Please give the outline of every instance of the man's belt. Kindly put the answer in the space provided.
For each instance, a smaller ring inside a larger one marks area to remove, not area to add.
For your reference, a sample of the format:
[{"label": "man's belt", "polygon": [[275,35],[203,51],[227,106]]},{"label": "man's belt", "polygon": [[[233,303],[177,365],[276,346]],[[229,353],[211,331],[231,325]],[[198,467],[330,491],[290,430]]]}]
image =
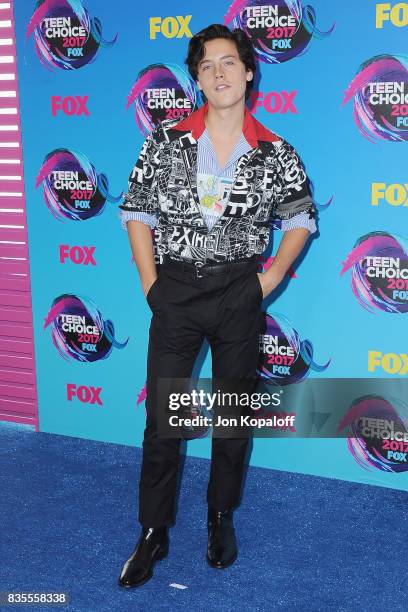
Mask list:
[{"label": "man's belt", "polygon": [[203,277],[209,275],[214,275],[223,274],[241,267],[255,266],[259,256],[257,255],[237,260],[226,262],[217,262],[205,263],[198,261],[191,263],[173,259],[166,255],[163,259],[163,267],[172,268],[184,273],[192,273],[199,277]]}]

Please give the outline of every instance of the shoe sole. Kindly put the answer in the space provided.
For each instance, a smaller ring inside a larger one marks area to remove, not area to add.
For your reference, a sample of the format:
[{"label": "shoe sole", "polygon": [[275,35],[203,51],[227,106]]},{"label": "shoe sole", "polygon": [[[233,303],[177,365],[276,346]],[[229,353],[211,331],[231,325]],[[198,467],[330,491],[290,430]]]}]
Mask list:
[{"label": "shoe sole", "polygon": [[209,559],[208,555],[206,555],[206,559],[209,566],[216,569],[225,569],[233,564],[236,560],[238,556],[238,553],[236,553],[234,557],[227,563],[223,565],[219,565],[215,564]]},{"label": "shoe sole", "polygon": [[[119,586],[123,588],[136,588],[143,585],[150,580],[153,576],[153,571],[151,570],[144,580],[136,584],[124,584],[120,582],[120,578],[118,581]],[[169,550],[168,546],[166,549],[160,551],[156,554],[154,558],[153,563],[154,565],[154,562],[162,560],[167,557]]]}]

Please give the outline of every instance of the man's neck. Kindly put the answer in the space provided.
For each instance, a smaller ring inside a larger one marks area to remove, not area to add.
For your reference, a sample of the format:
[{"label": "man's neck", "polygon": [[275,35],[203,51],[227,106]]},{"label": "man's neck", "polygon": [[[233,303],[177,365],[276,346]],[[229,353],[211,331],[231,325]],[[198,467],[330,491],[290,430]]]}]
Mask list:
[{"label": "man's neck", "polygon": [[228,108],[218,109],[209,105],[205,118],[205,125],[211,135],[220,136],[224,138],[227,134],[229,138],[234,139],[241,133],[244,125],[245,103],[240,101],[239,103]]}]

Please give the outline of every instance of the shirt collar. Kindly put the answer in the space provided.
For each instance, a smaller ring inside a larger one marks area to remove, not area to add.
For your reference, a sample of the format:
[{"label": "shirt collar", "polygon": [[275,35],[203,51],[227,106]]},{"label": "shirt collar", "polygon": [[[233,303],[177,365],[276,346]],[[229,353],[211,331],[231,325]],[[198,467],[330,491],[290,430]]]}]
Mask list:
[{"label": "shirt collar", "polygon": [[[245,105],[243,131],[244,136],[253,149],[258,146],[259,141],[275,142],[279,140],[279,138],[259,122],[255,118]],[[197,110],[193,112],[174,126],[172,128],[182,131],[191,131],[193,138],[197,141],[206,128],[204,119],[208,109],[208,101]]]},{"label": "shirt collar", "polygon": [[[237,161],[241,156],[249,151],[253,148],[248,142],[244,136],[242,131],[240,137],[233,150],[231,153],[230,157],[223,168],[220,168],[221,171],[226,169],[237,162]],[[206,150],[211,152],[215,161],[218,167],[217,157],[215,153],[212,141],[207,129],[204,129],[203,133],[198,139],[198,146],[202,147]]]}]

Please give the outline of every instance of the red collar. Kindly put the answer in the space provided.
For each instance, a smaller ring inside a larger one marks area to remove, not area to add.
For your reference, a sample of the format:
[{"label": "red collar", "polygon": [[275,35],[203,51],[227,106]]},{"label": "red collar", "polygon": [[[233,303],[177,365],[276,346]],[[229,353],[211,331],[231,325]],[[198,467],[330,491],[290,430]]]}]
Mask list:
[{"label": "red collar", "polygon": [[[244,136],[253,149],[258,146],[258,141],[274,142],[281,139],[256,120],[245,105],[244,123],[243,126],[243,132]],[[196,140],[201,136],[205,129],[205,124],[204,119],[208,109],[208,100],[205,104],[175,125],[173,129],[184,131],[191,131],[193,138]]]}]

